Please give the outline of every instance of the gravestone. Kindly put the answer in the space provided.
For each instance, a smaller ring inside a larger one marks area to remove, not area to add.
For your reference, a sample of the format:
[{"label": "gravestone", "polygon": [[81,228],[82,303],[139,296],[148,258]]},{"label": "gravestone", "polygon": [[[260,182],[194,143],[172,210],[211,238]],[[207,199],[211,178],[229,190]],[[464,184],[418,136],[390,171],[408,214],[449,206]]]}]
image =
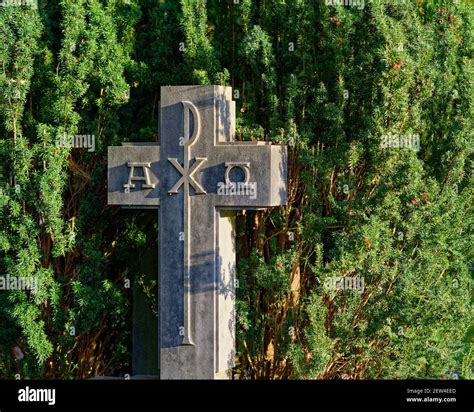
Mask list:
[{"label": "gravestone", "polygon": [[235,210],[256,209],[287,204],[287,147],[266,142],[242,142],[234,140],[235,108],[230,87],[216,86],[166,86],[161,88],[161,122],[160,143],[129,143],[108,149],[108,204],[131,208],[159,208],[159,224],[158,284],[159,294],[159,366],[161,379],[208,379],[229,378],[235,356]]}]

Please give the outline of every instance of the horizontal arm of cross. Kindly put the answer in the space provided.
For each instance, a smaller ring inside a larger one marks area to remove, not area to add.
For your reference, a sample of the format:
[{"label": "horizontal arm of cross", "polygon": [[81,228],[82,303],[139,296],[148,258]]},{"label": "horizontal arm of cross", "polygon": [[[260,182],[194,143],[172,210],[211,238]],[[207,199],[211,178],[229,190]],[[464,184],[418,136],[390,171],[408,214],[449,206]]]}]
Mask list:
[{"label": "horizontal arm of cross", "polygon": [[[217,159],[225,159],[224,165],[226,172],[223,177],[223,181],[226,185],[223,190],[219,190],[222,184],[218,181],[218,189],[213,191],[214,204],[225,209],[249,209],[285,205],[287,201],[287,189],[286,185],[287,177],[286,163],[287,151],[285,146],[275,145],[243,144],[239,142],[219,145],[215,147]],[[233,166],[243,171],[244,179],[240,182],[230,182],[230,171]]]},{"label": "horizontal arm of cross", "polygon": [[159,189],[160,145],[152,143],[127,143],[122,146],[112,147],[108,147],[108,205],[118,205],[123,207],[156,208],[160,205]]}]

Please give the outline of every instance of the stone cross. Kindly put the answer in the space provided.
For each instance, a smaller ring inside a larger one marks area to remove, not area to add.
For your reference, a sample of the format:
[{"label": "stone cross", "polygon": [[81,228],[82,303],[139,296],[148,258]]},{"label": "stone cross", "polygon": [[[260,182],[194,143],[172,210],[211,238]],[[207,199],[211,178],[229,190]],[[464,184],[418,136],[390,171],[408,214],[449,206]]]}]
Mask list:
[{"label": "stone cross", "polygon": [[287,147],[266,142],[247,142],[235,141],[235,104],[230,87],[216,86],[166,86],[161,88],[161,106],[160,145],[152,143],[130,143],[108,149],[108,204],[134,208],[159,208],[159,274],[158,278],[159,300],[159,365],[161,379],[208,379],[229,378],[235,355],[235,211],[283,205],[287,203]]}]

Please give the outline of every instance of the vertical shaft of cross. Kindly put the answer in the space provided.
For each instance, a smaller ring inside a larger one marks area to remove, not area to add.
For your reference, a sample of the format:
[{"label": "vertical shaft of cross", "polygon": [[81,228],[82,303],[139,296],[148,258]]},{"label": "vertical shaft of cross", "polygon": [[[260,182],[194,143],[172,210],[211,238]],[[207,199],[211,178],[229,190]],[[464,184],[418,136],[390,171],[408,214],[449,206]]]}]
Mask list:
[{"label": "vertical shaft of cross", "polygon": [[[166,379],[186,378],[190,379],[215,377],[218,367],[216,356],[218,351],[216,338],[217,304],[219,283],[217,273],[218,240],[216,235],[219,213],[215,210],[213,198],[208,196],[204,187],[203,174],[206,170],[207,154],[213,151],[215,128],[215,93],[212,87],[205,90],[195,90],[195,95],[187,90],[179,93],[162,93],[162,122],[161,147],[168,161],[163,163],[162,177],[162,189],[168,191],[161,196],[160,213],[160,292],[161,376]],[[179,230],[182,240],[178,243],[170,233],[175,232],[176,216],[181,213],[182,218]],[[234,359],[228,353],[225,364]],[[186,95],[193,97],[193,102],[186,100]],[[232,266],[232,262],[225,261],[226,266]],[[231,257],[235,261],[235,249]],[[228,328],[234,329],[232,325],[224,325]]]}]

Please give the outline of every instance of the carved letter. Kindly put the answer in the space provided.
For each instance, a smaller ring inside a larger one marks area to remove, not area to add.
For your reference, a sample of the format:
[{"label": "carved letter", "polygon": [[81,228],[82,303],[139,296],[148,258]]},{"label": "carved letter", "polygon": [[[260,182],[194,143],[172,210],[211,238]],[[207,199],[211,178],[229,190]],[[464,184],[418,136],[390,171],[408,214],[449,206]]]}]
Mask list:
[{"label": "carved letter", "polygon": [[[153,183],[151,183],[149,171],[150,167],[150,163],[128,162],[127,165],[130,168],[128,181],[127,184],[124,184],[124,188],[135,188],[135,184],[132,183],[132,181],[143,181],[146,183],[142,184],[142,189],[153,189],[156,185]],[[134,173],[135,167],[141,167],[143,171],[143,176],[135,176]]]},{"label": "carved letter", "polygon": [[226,169],[225,175],[226,185],[231,185],[232,183],[230,180],[230,171],[235,167],[237,167],[244,171],[245,177],[244,183],[247,184],[249,183],[250,175],[250,163],[246,162],[227,162],[225,163]]}]

